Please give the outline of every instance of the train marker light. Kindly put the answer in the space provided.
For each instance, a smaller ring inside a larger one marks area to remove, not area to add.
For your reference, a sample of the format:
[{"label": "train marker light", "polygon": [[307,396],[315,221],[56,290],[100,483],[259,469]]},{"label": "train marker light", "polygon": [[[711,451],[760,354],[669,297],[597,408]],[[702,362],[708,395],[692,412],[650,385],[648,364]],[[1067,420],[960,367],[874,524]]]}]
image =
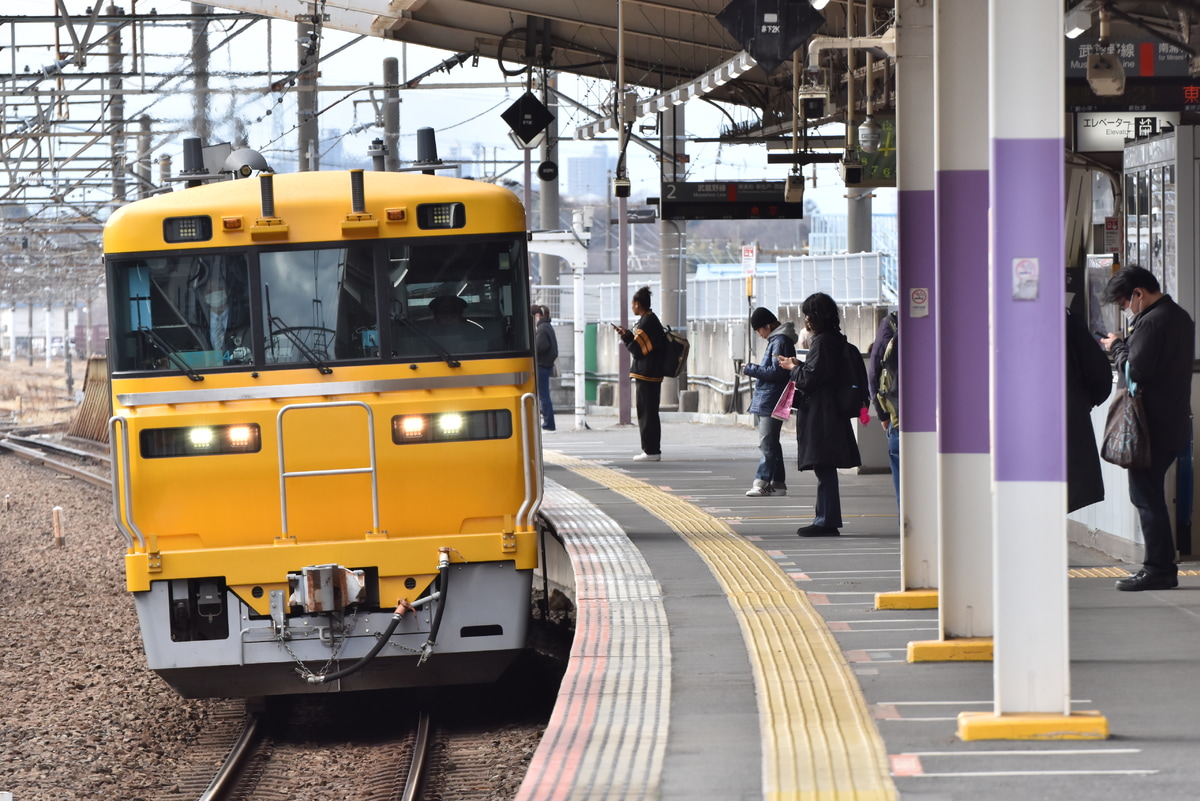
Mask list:
[{"label": "train marker light", "polygon": [[228,429],[228,436],[230,445],[235,448],[244,448],[248,446],[252,439],[252,429],[248,426],[230,426]]},{"label": "train marker light", "polygon": [[241,217],[222,217],[223,230],[227,231],[241,231],[243,228],[243,221]]},{"label": "train marker light", "polygon": [[393,222],[404,222],[407,218],[407,211],[406,207],[401,207],[397,208],[390,208],[385,210],[385,215],[387,220]]},{"label": "train marker light", "polygon": [[402,419],[401,424],[401,429],[405,439],[411,439],[424,438],[426,423],[424,416],[410,416]]}]

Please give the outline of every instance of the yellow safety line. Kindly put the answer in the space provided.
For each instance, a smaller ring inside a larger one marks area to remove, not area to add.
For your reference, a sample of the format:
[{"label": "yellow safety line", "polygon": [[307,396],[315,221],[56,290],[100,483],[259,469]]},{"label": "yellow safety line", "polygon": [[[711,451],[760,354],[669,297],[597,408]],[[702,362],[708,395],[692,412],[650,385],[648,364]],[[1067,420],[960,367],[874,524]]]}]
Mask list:
[{"label": "yellow safety line", "polygon": [[670,494],[620,472],[547,450],[543,458],[631,499],[669,525],[701,557],[725,591],[743,632],[753,670],[763,739],[764,801],[893,801],[897,796],[889,771],[885,745],[876,728],[856,680],[834,638],[807,598],[768,555],[746,542],[721,521]]}]

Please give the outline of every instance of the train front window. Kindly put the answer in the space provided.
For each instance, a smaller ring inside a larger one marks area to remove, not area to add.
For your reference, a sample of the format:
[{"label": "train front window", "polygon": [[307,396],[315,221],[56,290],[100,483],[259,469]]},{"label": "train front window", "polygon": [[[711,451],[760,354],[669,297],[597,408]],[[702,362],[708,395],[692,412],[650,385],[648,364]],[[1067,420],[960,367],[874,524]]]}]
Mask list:
[{"label": "train front window", "polygon": [[113,263],[116,329],[113,339],[117,370],[178,370],[252,363],[251,310],[248,269],[244,254],[182,254],[168,257],[123,260]]},{"label": "train front window", "polygon": [[524,241],[516,237],[497,240],[445,239],[427,243],[388,245],[386,251],[391,357],[401,359],[476,356],[528,348],[528,327],[518,310],[529,308],[523,279]]},{"label": "train front window", "polygon": [[271,364],[322,362],[377,357],[379,352],[372,250],[366,247],[265,252],[260,255],[260,279],[264,310],[265,362]]}]

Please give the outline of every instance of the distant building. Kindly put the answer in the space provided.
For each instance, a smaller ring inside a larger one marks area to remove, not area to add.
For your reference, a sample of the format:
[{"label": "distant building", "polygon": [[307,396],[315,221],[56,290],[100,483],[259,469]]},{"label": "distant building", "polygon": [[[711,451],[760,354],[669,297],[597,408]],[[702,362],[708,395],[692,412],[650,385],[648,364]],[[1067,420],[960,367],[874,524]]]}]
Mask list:
[{"label": "distant building", "polygon": [[610,155],[606,144],[594,144],[593,155],[567,158],[567,195],[575,200],[590,197],[600,198],[605,197],[608,191],[608,176],[616,161]]}]

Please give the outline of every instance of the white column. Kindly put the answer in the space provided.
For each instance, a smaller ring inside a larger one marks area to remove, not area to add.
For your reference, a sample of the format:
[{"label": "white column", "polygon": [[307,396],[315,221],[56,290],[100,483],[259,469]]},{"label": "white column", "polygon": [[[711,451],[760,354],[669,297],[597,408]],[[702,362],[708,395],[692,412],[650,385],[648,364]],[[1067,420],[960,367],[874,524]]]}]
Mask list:
[{"label": "white column", "polygon": [[939,499],[939,622],[944,658],[962,658],[950,640],[992,636],[991,539],[991,462],[989,430],[981,413],[989,403],[988,336],[988,108],[986,94],[979,90],[987,83],[987,0],[937,0],[935,31],[935,138],[938,310]]}]

